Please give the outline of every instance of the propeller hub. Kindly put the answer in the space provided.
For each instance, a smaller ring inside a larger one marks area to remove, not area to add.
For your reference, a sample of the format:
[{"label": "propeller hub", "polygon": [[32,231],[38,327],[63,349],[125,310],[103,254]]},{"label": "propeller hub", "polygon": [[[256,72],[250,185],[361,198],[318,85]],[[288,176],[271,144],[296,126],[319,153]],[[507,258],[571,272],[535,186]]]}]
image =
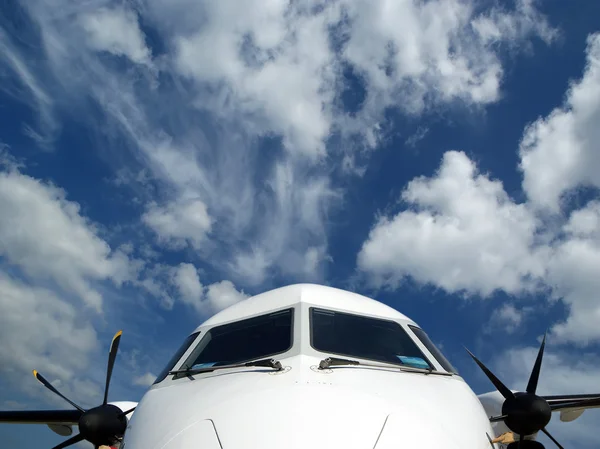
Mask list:
[{"label": "propeller hub", "polygon": [[502,409],[502,414],[507,415],[505,419],[505,423],[510,430],[519,435],[528,435],[536,433],[545,427],[550,421],[552,412],[549,404],[542,398],[532,393],[515,393],[514,398],[507,399],[504,403]]},{"label": "propeller hub", "polygon": [[111,444],[115,441],[117,436],[123,435],[127,426],[127,418],[123,416],[120,408],[111,404],[104,404],[86,411],[81,417],[78,424],[80,433],[85,439],[95,445]]}]

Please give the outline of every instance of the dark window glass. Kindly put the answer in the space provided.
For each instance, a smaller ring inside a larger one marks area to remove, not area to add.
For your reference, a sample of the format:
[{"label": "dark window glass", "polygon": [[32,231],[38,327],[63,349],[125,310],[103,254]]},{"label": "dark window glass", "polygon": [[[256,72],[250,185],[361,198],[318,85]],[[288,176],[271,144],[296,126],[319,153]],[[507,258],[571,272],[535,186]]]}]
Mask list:
[{"label": "dark window glass", "polygon": [[434,369],[425,356],[408,334],[397,322],[314,308],[310,308],[311,330],[311,346],[319,351],[337,355],[362,358],[370,360],[428,369]]},{"label": "dark window glass", "polygon": [[293,309],[286,310],[215,327],[209,330],[201,340],[184,367],[195,368],[232,364],[267,357],[285,352],[291,348],[293,339]]},{"label": "dark window glass", "polygon": [[436,347],[428,336],[423,330],[418,327],[409,325],[410,328],[429,351],[437,360],[444,369],[445,371],[453,373],[458,374],[457,370],[453,366],[445,357],[440,350]]},{"label": "dark window glass", "polygon": [[160,372],[155,381],[154,384],[159,383],[167,377],[169,371],[171,371],[196,338],[200,332],[196,332],[188,336],[180,347],[166,365],[164,369]]}]

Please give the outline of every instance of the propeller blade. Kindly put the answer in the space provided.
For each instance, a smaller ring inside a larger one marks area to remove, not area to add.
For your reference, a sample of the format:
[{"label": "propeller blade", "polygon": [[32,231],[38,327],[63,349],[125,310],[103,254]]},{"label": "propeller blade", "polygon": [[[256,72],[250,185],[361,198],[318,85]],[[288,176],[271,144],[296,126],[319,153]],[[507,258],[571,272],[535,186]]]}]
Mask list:
[{"label": "propeller blade", "polygon": [[547,428],[541,428],[542,432],[548,436],[555,444],[559,449],[564,449],[562,445],[545,429]]},{"label": "propeller blade", "polygon": [[465,348],[469,354],[483,371],[496,388],[502,395],[506,399],[511,399],[515,397],[512,391],[509,390],[489,369],[480,361],[467,349]]},{"label": "propeller blade", "polygon": [[11,423],[34,424],[56,424],[77,425],[82,413],[77,410],[40,410],[38,411],[0,411],[0,423]]},{"label": "propeller blade", "polygon": [[134,407],[130,409],[121,413],[119,416],[120,417],[126,416],[127,415],[136,409],[136,407]]},{"label": "propeller blade", "polygon": [[109,353],[105,389],[104,394],[103,405],[107,404],[109,386],[116,357],[122,333],[122,329],[115,334],[112,341]]},{"label": "propeller blade", "polygon": [[541,369],[542,362],[546,339],[546,335],[545,333],[537,356],[537,357],[527,385],[526,392],[535,394],[538,385],[539,377]]},{"label": "propeller blade", "polygon": [[559,403],[550,405],[552,411],[554,411],[569,408],[577,408],[581,407],[582,408],[589,407],[600,406],[600,397],[592,398],[578,401]]},{"label": "propeller blade", "polygon": [[83,413],[86,411],[73,402],[62,394],[47,381],[40,373],[35,370],[33,370],[33,374],[35,378],[47,388],[65,400],[74,407]]},{"label": "propeller blade", "polygon": [[62,449],[77,443],[84,440],[84,437],[80,434],[78,434],[73,437],[54,447],[53,449]]}]

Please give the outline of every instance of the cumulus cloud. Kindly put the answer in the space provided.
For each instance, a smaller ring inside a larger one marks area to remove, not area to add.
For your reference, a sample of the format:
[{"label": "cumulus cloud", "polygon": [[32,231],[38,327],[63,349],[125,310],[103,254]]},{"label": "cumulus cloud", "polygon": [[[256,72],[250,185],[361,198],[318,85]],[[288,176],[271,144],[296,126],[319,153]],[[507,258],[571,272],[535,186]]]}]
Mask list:
[{"label": "cumulus cloud", "polygon": [[[498,98],[502,79],[502,65],[492,46],[501,42],[516,43],[535,35],[549,42],[554,32],[530,1],[518,1],[516,11],[494,9],[477,14],[471,2],[451,1],[412,2],[356,1],[323,2],[316,9],[303,2],[243,2],[227,1],[200,5],[208,24],[197,32],[177,38],[177,69],[200,83],[212,85],[220,91],[220,97],[204,106],[230,114],[234,109],[255,118],[252,126],[282,134],[287,147],[315,157],[324,154],[324,138],[335,129],[363,137],[368,145],[376,144],[379,124],[386,107],[401,107],[405,112],[416,113],[431,105],[456,100],[477,104],[493,102]],[[338,103],[343,80],[338,77],[346,64],[365,85],[365,98],[355,118],[351,119]]]},{"label": "cumulus cloud", "polygon": [[200,281],[197,270],[192,264],[187,263],[183,263],[173,269],[173,284],[176,286],[183,301],[191,305],[199,304],[203,295],[203,287]]},{"label": "cumulus cloud", "polygon": [[493,312],[487,330],[488,332],[495,328],[499,328],[508,333],[512,333],[518,330],[522,325],[528,314],[533,311],[533,307],[524,307],[518,308],[511,304],[504,304]]},{"label": "cumulus cloud", "polygon": [[[554,111],[525,129],[520,148],[521,166],[524,174],[523,187],[529,201],[519,204],[509,198],[501,183],[477,172],[476,166],[463,152],[445,152],[439,171],[431,177],[419,177],[410,182],[401,194],[407,208],[392,216],[379,217],[358,255],[357,266],[375,286],[396,287],[406,278],[438,286],[451,293],[462,292],[486,296],[497,290],[516,295],[527,293],[549,293],[549,301],[561,300],[567,307],[568,314],[565,320],[553,326],[551,333],[565,342],[589,343],[600,338],[600,331],[596,325],[600,315],[597,293],[600,289],[598,270],[600,263],[600,207],[595,192],[590,195],[593,199],[583,206],[564,214],[546,214],[561,212],[568,191],[583,186],[597,186],[597,152],[593,143],[598,140],[594,117],[598,115],[600,100],[598,58],[600,46],[600,34],[588,38],[587,63],[582,79],[571,86],[567,93],[567,105]],[[508,308],[505,312],[505,320],[518,319]]]},{"label": "cumulus cloud", "polygon": [[80,296],[84,303],[98,311],[102,309],[102,296],[93,283],[100,281],[109,280],[118,285],[135,276],[135,271],[126,254],[120,251],[112,251],[109,245],[100,237],[94,225],[81,215],[79,205],[67,199],[64,190],[13,170],[0,173],[0,254],[4,259],[4,263],[18,268],[31,279],[42,282],[52,281],[65,291]]},{"label": "cumulus cloud", "polygon": [[[586,207],[574,211],[561,227],[549,229],[542,218],[538,217],[529,203],[518,204],[508,197],[500,182],[478,173],[474,164],[463,152],[447,152],[437,173],[430,178],[420,177],[409,182],[401,197],[410,207],[391,217],[383,216],[376,222],[358,254],[357,265],[373,286],[395,288],[409,277],[421,283],[435,285],[450,293],[461,293],[486,297],[498,290],[514,295],[533,293],[550,293],[550,301],[562,300],[568,307],[569,314],[565,321],[554,325],[552,332],[563,340],[584,343],[600,338],[600,331],[595,324],[600,316],[600,306],[596,298],[600,287],[597,268],[600,264],[600,236],[597,225],[600,221],[600,207],[598,201],[591,201]],[[492,320],[493,325],[499,325],[498,319],[512,330],[526,309],[516,310],[509,308]]]},{"label": "cumulus cloud", "polygon": [[600,34],[594,34],[588,37],[588,45],[586,57],[586,65],[582,78],[572,83],[566,94],[565,104],[555,109],[546,117],[539,119],[526,128],[520,147],[521,167],[524,176],[523,187],[533,205],[554,213],[561,212],[561,202],[565,194],[579,186],[589,186],[600,188],[600,179],[598,175],[600,168],[600,158],[597,143],[600,139],[600,133],[597,124],[600,119]]},{"label": "cumulus cloud", "polygon": [[569,314],[566,320],[553,327],[553,332],[563,340],[584,343],[600,339],[600,330],[597,324],[600,317],[600,303],[597,296],[600,291],[600,277],[598,276],[600,264],[600,201],[592,201],[584,208],[574,211],[563,228],[566,238],[556,245],[553,256],[548,262],[548,283],[554,287],[554,298],[563,298],[569,309]]},{"label": "cumulus cloud", "polygon": [[37,369],[62,392],[80,401],[89,403],[98,391],[98,386],[82,380],[79,374],[86,371],[91,355],[98,347],[96,331],[76,307],[58,296],[51,290],[30,286],[0,270],[0,337],[3,343],[0,348],[0,373],[6,378],[18,383],[20,388],[33,393],[38,386],[35,381],[23,383],[23,373],[30,373],[32,369]]},{"label": "cumulus cloud", "polygon": [[211,284],[207,287],[206,294],[206,300],[210,306],[210,309],[215,313],[243,300],[248,298],[248,295],[237,290],[231,281],[224,280],[224,281]]},{"label": "cumulus cloud", "polygon": [[150,52],[145,43],[144,35],[140,29],[136,14],[132,11],[119,6],[113,8],[101,8],[84,13],[79,18],[82,27],[88,35],[88,45],[98,51],[105,51],[120,56],[125,56],[135,63],[150,64]]},{"label": "cumulus cloud", "polygon": [[402,199],[415,210],[405,210],[392,217],[381,217],[371,231],[358,256],[358,268],[369,273],[371,282],[377,286],[397,287],[405,277],[410,276],[420,282],[438,285],[451,293],[464,291],[486,296],[499,289],[512,293],[519,293],[534,288],[538,279],[544,275],[543,252],[534,249],[536,221],[525,206],[516,204],[506,194],[500,181],[491,180],[488,176],[479,174],[473,162],[463,152],[447,152],[437,173],[432,178],[419,177],[410,182],[402,194]]},{"label": "cumulus cloud", "polygon": [[207,286],[202,285],[197,269],[191,264],[187,263],[183,263],[175,267],[171,267],[171,281],[175,288],[181,301],[192,307],[202,316],[207,316],[218,312],[248,297],[243,291],[238,291],[235,286],[231,281],[225,280],[213,283]]},{"label": "cumulus cloud", "polygon": [[205,239],[206,235],[211,229],[212,221],[207,211],[206,205],[199,199],[196,199],[187,201],[181,200],[177,202],[170,203],[163,207],[151,203],[142,217],[142,221],[148,226],[157,234],[159,241],[179,249],[189,243],[192,247],[199,248]]}]

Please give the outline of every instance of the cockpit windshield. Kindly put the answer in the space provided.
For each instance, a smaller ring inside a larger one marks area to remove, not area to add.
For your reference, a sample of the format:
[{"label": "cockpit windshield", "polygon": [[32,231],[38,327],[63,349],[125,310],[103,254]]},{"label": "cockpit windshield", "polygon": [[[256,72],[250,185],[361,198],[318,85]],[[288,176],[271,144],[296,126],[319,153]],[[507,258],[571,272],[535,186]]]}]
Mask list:
[{"label": "cockpit windshield", "polygon": [[234,364],[284,353],[292,347],[293,339],[293,309],[284,310],[211,328],[200,341],[197,346],[180,369],[192,369]]},{"label": "cockpit windshield", "polygon": [[405,365],[412,367],[435,370],[435,368],[404,329],[397,322],[316,308],[310,308],[311,336],[311,346],[315,349],[322,352],[394,364]]}]

